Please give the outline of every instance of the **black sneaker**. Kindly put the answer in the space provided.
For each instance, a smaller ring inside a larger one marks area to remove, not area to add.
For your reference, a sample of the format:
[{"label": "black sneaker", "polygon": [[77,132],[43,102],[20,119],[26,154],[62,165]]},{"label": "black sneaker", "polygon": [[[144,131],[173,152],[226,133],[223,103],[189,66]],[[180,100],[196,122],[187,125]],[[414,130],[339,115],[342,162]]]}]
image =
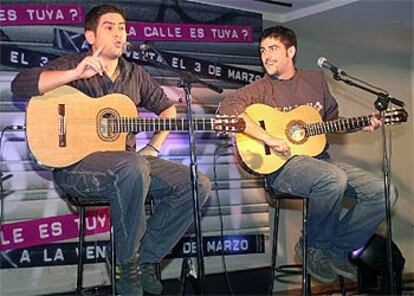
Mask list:
[{"label": "black sneaker", "polygon": [[332,252],[328,251],[327,253],[330,259],[330,264],[334,271],[339,275],[351,280],[356,281],[357,281],[358,277],[358,273],[356,267],[350,263],[348,259],[343,259],[338,257],[334,254]]},{"label": "black sneaker", "polygon": [[163,287],[161,282],[157,279],[156,274],[156,268],[155,263],[142,263],[141,265],[140,263],[141,277],[143,289],[146,293],[149,293],[155,295],[161,295],[162,293]]},{"label": "black sneaker", "polygon": [[143,296],[143,291],[140,273],[139,268],[139,261],[138,256],[134,256],[126,265],[119,267],[119,276],[116,281],[116,291],[118,295],[125,296]]},{"label": "black sneaker", "polygon": [[[312,247],[308,247],[308,252],[307,269],[310,275],[314,278],[321,282],[326,283],[331,283],[337,280],[337,276],[330,263],[330,259],[324,250],[317,249]],[[295,246],[295,252],[303,263],[303,242],[301,237]]]}]

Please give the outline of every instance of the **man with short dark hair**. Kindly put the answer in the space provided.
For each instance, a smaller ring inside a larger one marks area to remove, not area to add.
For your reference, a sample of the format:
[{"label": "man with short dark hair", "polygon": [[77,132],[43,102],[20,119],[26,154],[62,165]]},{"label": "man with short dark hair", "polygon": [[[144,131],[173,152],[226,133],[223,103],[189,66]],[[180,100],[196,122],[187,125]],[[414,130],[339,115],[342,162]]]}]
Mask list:
[{"label": "man with short dark hair", "polygon": [[[309,209],[308,232],[309,258],[308,267],[311,275],[322,282],[334,282],[338,274],[356,281],[357,271],[347,258],[351,251],[364,245],[370,238],[385,215],[384,187],[382,179],[363,169],[344,163],[336,162],[329,157],[327,145],[322,153],[314,157],[299,155],[290,157],[290,147],[284,139],[276,137],[261,127],[245,110],[249,106],[256,103],[266,104],[281,111],[288,111],[304,105],[313,107],[319,112],[324,122],[338,118],[338,107],[321,72],[297,69],[295,65],[295,58],[297,51],[297,41],[294,31],[282,26],[265,29],[260,39],[260,49],[261,61],[266,73],[264,77],[237,91],[230,97],[224,100],[219,108],[220,113],[240,116],[246,121],[244,133],[269,147],[272,153],[285,156],[289,159],[279,169],[265,177],[267,182],[274,190],[309,199],[310,204]],[[342,202],[344,195],[357,200],[344,216],[341,216]],[[363,128],[363,130],[372,131],[381,125],[381,121],[373,116],[369,126]],[[396,186],[391,185],[390,192],[391,203],[394,204],[397,198]],[[302,259],[302,238],[300,238],[295,248],[296,253]]]},{"label": "man with short dark hair", "polygon": [[[115,230],[117,262],[120,268],[120,278],[117,284],[117,293],[124,295],[142,295],[144,291],[153,294],[161,294],[162,286],[155,276],[155,267],[183,235],[193,220],[193,207],[192,192],[189,168],[183,165],[160,159],[157,156],[169,132],[157,132],[151,139],[146,146],[137,153],[135,151],[135,134],[128,135],[125,151],[94,152],[79,162],[71,166],[53,171],[55,182],[70,195],[85,199],[96,196],[109,199],[111,218]],[[176,117],[176,109],[162,89],[140,66],[127,62],[122,56],[122,48],[127,39],[125,15],[121,8],[113,5],[106,4],[95,7],[86,15],[85,36],[92,49],[87,53],[79,53],[63,56],[49,63],[43,68],[35,68],[21,71],[12,82],[12,93],[21,96],[36,96],[67,84],[94,98],[98,98],[111,93],[121,93],[131,98],[137,107],[144,107],[162,117]],[[210,191],[210,181],[205,175],[198,173],[198,188],[200,204],[204,203]],[[154,215],[146,219],[144,203],[149,194],[156,202]]]}]

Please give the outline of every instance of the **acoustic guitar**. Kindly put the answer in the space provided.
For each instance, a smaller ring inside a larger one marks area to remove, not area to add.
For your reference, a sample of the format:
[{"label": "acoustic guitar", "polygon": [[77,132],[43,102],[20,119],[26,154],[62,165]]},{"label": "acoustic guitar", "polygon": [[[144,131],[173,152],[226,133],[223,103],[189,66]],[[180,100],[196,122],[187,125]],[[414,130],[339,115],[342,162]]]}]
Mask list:
[{"label": "acoustic guitar", "polygon": [[[182,118],[139,118],[136,106],[130,98],[121,94],[112,94],[97,98],[92,98],[69,86],[63,86],[39,96],[30,99],[26,112],[26,136],[29,149],[39,164],[53,168],[61,168],[74,164],[93,152],[102,151],[125,151],[127,134],[152,131],[171,131],[176,132],[187,131],[189,127],[189,120]],[[192,124],[194,131],[214,131],[220,133],[230,133],[243,131],[245,127],[244,121],[240,118],[228,116],[217,116],[213,118],[194,118]]]},{"label": "acoustic guitar", "polygon": [[[290,148],[290,154],[286,155],[272,152],[271,149],[262,142],[242,133],[236,134],[235,138],[236,140],[237,151],[244,165],[252,172],[263,175],[272,173],[278,170],[287,160],[296,155],[302,155],[315,156],[321,153],[324,149],[326,145],[326,134],[330,133],[350,131],[370,125],[370,120],[375,115],[371,115],[348,118],[342,118],[330,121],[323,122],[320,114],[315,108],[308,106],[301,106],[290,111],[286,112],[282,112],[272,107],[262,104],[254,104],[246,108],[245,112],[272,136],[286,140]],[[407,121],[408,113],[403,109],[392,109],[381,112],[377,117],[381,117],[384,124],[391,125]]]}]

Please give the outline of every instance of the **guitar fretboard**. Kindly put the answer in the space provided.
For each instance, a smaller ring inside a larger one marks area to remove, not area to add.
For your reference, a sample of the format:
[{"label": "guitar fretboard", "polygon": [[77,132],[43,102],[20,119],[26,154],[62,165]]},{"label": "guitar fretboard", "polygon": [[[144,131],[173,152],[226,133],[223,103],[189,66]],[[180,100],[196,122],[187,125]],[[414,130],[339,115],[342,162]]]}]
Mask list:
[{"label": "guitar fretboard", "polygon": [[368,115],[364,116],[355,117],[344,119],[338,119],[329,121],[310,124],[306,124],[304,127],[307,135],[311,136],[329,133],[334,133],[340,131],[349,131],[354,129],[358,129],[370,125],[370,121],[373,115]]},{"label": "guitar fretboard", "polygon": [[[189,129],[189,120],[184,118],[142,118],[120,117],[118,118],[110,119],[109,123],[112,128],[113,132],[140,132],[163,131],[184,131]],[[193,130],[198,131],[214,131],[214,118],[197,118],[193,120]]]}]

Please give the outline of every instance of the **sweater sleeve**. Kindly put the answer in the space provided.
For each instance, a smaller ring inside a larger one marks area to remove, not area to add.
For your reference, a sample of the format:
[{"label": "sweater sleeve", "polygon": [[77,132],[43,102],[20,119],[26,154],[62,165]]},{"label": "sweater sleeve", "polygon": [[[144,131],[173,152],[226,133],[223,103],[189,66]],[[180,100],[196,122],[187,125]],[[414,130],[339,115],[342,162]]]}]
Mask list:
[{"label": "sweater sleeve", "polygon": [[220,103],[218,111],[220,115],[234,115],[238,116],[239,114],[243,113],[246,108],[252,104],[257,103],[263,102],[263,96],[266,92],[266,83],[263,78],[259,80],[239,89],[232,95],[226,98]]}]

